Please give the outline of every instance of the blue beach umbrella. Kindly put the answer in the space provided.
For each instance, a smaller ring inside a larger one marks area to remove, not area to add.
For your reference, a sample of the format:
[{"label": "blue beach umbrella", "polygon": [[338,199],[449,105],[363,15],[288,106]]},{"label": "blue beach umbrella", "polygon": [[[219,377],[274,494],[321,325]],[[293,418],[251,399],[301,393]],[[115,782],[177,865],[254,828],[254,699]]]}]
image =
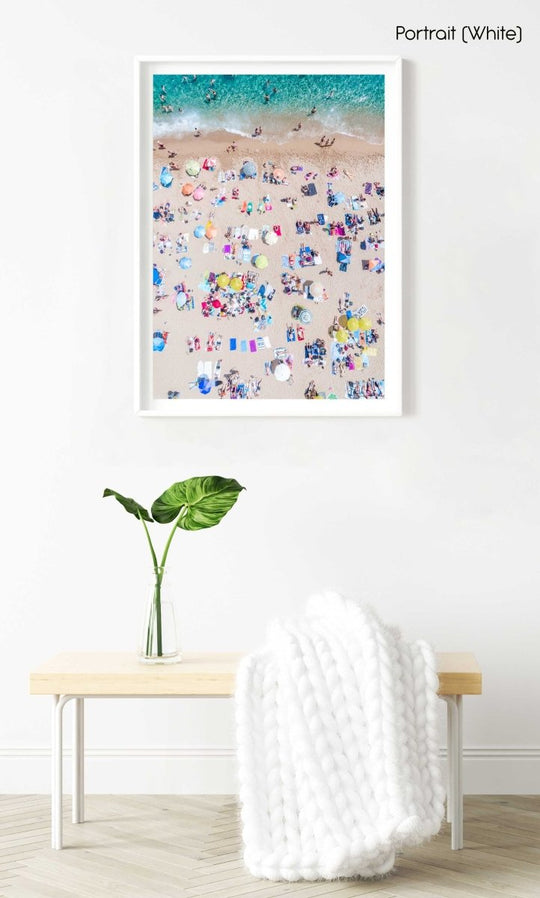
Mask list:
[{"label": "blue beach umbrella", "polygon": [[346,199],[345,194],[341,192],[338,192],[334,194],[334,201],[337,203],[342,203],[346,201]]},{"label": "blue beach umbrella", "polygon": [[162,278],[158,269],[156,265],[154,263],[153,270],[153,285],[159,286],[162,282]]},{"label": "blue beach umbrella", "polygon": [[191,258],[187,257],[183,257],[182,259],[181,257],[179,264],[182,269],[187,269],[191,268],[192,262]]},{"label": "blue beach umbrella", "polygon": [[162,352],[166,346],[165,341],[162,334],[158,334],[154,335],[153,340],[153,351]]},{"label": "blue beach umbrella", "polygon": [[250,161],[246,161],[241,168],[241,174],[245,177],[252,178],[256,176],[257,172],[256,166],[255,166],[254,162]]},{"label": "blue beach umbrella", "polygon": [[194,236],[197,238],[201,238],[205,235],[205,229],[201,224],[194,229]]},{"label": "blue beach umbrella", "polygon": [[211,389],[211,384],[210,380],[207,376],[203,376],[198,378],[198,387],[201,394],[205,395],[209,393]]},{"label": "blue beach umbrella", "polygon": [[163,166],[161,170],[160,177],[160,182],[163,187],[168,188],[172,185],[173,180],[173,176],[171,175],[167,166]]}]

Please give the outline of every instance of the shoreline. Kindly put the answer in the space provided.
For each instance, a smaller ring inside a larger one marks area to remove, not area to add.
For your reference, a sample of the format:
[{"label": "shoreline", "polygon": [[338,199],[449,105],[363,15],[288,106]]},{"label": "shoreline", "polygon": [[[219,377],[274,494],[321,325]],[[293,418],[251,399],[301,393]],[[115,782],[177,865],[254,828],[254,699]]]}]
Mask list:
[{"label": "shoreline", "polygon": [[[345,153],[353,155],[384,157],[384,144],[372,144],[358,137],[342,134],[331,134],[336,141],[329,147],[320,146],[314,138],[308,135],[298,133],[281,143],[272,138],[266,139],[263,134],[259,137],[250,136],[245,137],[233,132],[218,130],[202,132],[198,138],[192,134],[153,136],[153,144],[155,149],[159,141],[170,146],[178,153],[201,155],[201,147],[205,156],[215,156],[218,151],[226,151],[226,147],[235,141],[237,145],[236,158],[243,152],[260,155],[275,147],[275,152],[288,157],[311,155],[319,155],[331,160],[332,155]],[[207,151],[207,147],[211,148],[212,152]]]}]

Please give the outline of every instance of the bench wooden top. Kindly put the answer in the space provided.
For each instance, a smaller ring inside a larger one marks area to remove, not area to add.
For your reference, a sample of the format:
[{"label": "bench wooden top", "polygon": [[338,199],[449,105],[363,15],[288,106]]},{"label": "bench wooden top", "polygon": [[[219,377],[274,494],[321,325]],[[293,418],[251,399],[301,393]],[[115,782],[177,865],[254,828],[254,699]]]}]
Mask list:
[{"label": "bench wooden top", "polygon": [[[212,696],[225,697],[233,695],[237,665],[242,655],[237,653],[185,653],[181,663],[169,665],[149,665],[141,663],[134,653],[60,653],[30,673],[30,694],[63,695],[125,696],[144,695],[165,696]],[[439,695],[473,695],[482,693],[482,674],[475,656],[470,653],[438,653],[437,660],[439,683]]]}]

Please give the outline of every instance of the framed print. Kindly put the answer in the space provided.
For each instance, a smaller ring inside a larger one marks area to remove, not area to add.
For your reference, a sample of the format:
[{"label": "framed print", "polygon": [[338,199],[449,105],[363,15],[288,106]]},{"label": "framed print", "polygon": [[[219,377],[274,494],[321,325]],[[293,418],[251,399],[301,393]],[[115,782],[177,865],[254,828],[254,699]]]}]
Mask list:
[{"label": "framed print", "polygon": [[178,416],[339,415],[401,415],[401,70],[399,58],[372,58],[184,57],[137,60],[136,112],[139,125],[137,144],[137,409],[141,414]]}]

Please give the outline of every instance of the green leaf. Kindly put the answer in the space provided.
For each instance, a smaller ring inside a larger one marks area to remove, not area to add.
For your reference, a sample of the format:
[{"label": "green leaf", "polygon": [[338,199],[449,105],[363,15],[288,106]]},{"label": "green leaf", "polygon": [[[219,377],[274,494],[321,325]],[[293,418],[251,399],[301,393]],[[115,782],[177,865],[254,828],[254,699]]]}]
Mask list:
[{"label": "green leaf", "polygon": [[114,496],[117,500],[125,509],[129,513],[134,515],[135,517],[144,519],[145,521],[152,522],[152,518],[146,509],[134,500],[135,499],[125,497],[113,490],[107,488],[104,490],[103,497]]},{"label": "green leaf", "polygon": [[196,477],[174,484],[161,495],[152,505],[151,512],[154,519],[160,523],[168,523],[174,520],[183,512],[177,524],[179,528],[191,531],[209,528],[218,524],[236,502],[239,494],[244,488],[234,479],[229,479],[215,476]]}]

